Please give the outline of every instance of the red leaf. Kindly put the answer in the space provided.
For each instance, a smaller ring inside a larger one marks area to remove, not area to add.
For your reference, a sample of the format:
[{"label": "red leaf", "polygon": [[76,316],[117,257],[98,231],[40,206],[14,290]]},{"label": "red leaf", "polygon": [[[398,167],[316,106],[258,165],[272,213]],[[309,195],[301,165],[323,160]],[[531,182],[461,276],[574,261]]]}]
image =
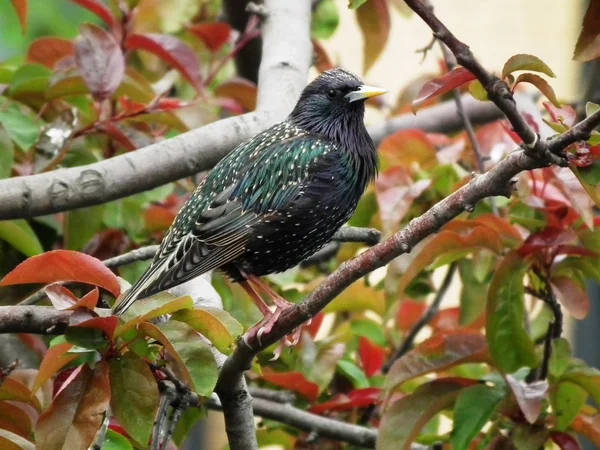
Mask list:
[{"label": "red leaf", "polygon": [[573,280],[565,276],[558,276],[551,279],[551,284],[555,289],[557,297],[560,302],[571,315],[575,318],[581,320],[585,318],[589,312],[590,308],[590,301],[586,291]]},{"label": "red leaf", "polygon": [[434,333],[454,330],[460,327],[459,320],[460,322],[460,307],[450,308],[444,309],[438,312],[435,317],[431,320],[430,325],[434,331]]},{"label": "red leaf", "polygon": [[367,377],[371,377],[377,373],[381,368],[384,362],[386,354],[385,350],[373,344],[366,338],[361,336],[359,339],[359,354],[362,367]]},{"label": "red leaf", "polygon": [[66,287],[59,283],[54,283],[45,287],[44,290],[47,296],[55,309],[60,310],[66,310],[72,307],[78,300],[76,296]]},{"label": "red leaf", "polygon": [[396,317],[396,323],[401,330],[405,332],[410,331],[419,320],[420,320],[427,309],[427,305],[425,302],[417,301],[410,299],[403,299],[400,303]]},{"label": "red leaf", "polygon": [[461,67],[457,67],[451,71],[426,83],[421,89],[415,98],[412,103],[412,110],[414,114],[424,102],[429,99],[434,97],[439,96],[458,88],[476,78],[472,73],[465,68]]},{"label": "red leaf", "polygon": [[201,91],[202,87],[201,82],[201,74],[199,62],[195,54],[191,48],[181,41],[173,36],[151,33],[144,34],[133,34],[129,36],[126,42],[126,48],[130,50],[145,50],[157,56],[173,66],[195,87],[197,91]]},{"label": "red leaf", "polygon": [[591,416],[584,413],[580,413],[575,419],[571,425],[571,428],[578,433],[585,437],[598,447],[600,447],[600,416]]},{"label": "red leaf", "polygon": [[17,335],[20,340],[31,349],[33,353],[37,355],[41,360],[49,349],[46,343],[40,336],[32,334],[24,333],[18,333]]},{"label": "red leaf", "polygon": [[67,353],[73,346],[73,344],[67,343],[62,343],[50,348],[44,357],[41,363],[32,388],[32,392],[34,393],[49,379],[57,374],[61,369],[79,356],[78,354],[74,353],[71,354]]},{"label": "red leaf", "polygon": [[119,323],[119,318],[112,316],[110,317],[98,317],[90,319],[74,325],[75,327],[99,329],[104,332],[109,339],[113,338],[115,330]]},{"label": "red leaf", "polygon": [[49,68],[53,68],[59,60],[74,54],[73,42],[64,39],[53,37],[42,37],[32,42],[28,50],[27,57],[27,62],[41,64]]},{"label": "red leaf", "polygon": [[301,372],[290,372],[276,373],[267,368],[265,368],[262,375],[262,378],[270,383],[283,388],[288,389],[303,396],[312,403],[316,402],[319,392],[319,388],[317,384],[306,379],[306,377]]},{"label": "red leaf", "polygon": [[583,20],[582,27],[575,49],[573,57],[574,60],[583,62],[592,60],[598,58],[600,55],[600,47],[599,43],[600,35],[600,2],[595,0],[591,0],[589,4]]},{"label": "red leaf", "polygon": [[[562,432],[552,431],[550,436],[553,442],[562,450],[581,450],[580,446],[575,438],[569,434]],[[592,4],[594,1],[592,0]]]},{"label": "red leaf", "polygon": [[575,122],[577,118],[577,115],[574,109],[569,105],[565,105],[559,109],[550,102],[543,102],[543,105],[550,115],[553,123],[561,123],[567,126],[567,127],[571,127]]},{"label": "red leaf", "polygon": [[82,253],[66,250],[56,250],[32,257],[20,264],[0,281],[0,286],[5,286],[19,284],[31,284],[40,283],[47,284],[59,281],[65,282],[70,281],[91,284],[105,289],[118,298],[120,291],[120,285],[117,277],[97,259]]},{"label": "red leaf", "polygon": [[114,16],[110,10],[106,5],[101,2],[97,0],[71,0],[72,2],[77,4],[86,9],[94,14],[106,23],[110,28],[114,28],[117,23]]},{"label": "red leaf", "polygon": [[541,93],[545,95],[548,100],[555,106],[559,108],[561,107],[561,103],[557,100],[556,95],[553,89],[546,80],[537,75],[530,73],[525,73],[520,75],[515,82],[514,86],[516,87],[519,83],[525,82],[534,85]]},{"label": "red leaf", "polygon": [[536,381],[530,384],[518,380],[507,374],[506,379],[510,387],[523,414],[528,422],[532,424],[536,421],[540,414],[541,410],[542,402],[545,397],[549,387],[547,381]]},{"label": "red leaf", "polygon": [[20,23],[22,34],[24,34],[26,30],[27,26],[27,22],[28,2],[27,0],[11,0],[14,9],[18,17]]},{"label": "red leaf", "polygon": [[123,132],[119,127],[112,122],[105,122],[101,127],[102,130],[115,141],[117,142],[125,148],[125,150],[130,151],[136,150],[136,146]]},{"label": "red leaf", "polygon": [[563,229],[551,227],[548,227],[541,231],[533,234],[528,237],[522,246],[518,250],[518,252],[523,258],[533,253],[546,249],[555,249],[561,246],[569,245],[575,243],[578,238],[572,229]]},{"label": "red leaf", "polygon": [[111,96],[121,83],[125,70],[125,63],[123,54],[119,45],[113,36],[97,26],[89,24],[83,24],[80,28],[80,35],[75,40],[75,58],[81,74],[94,97],[99,100],[103,100]]},{"label": "red leaf", "polygon": [[192,25],[187,28],[190,32],[203,41],[206,47],[213,52],[218,52],[229,40],[231,33],[231,28],[227,23],[221,22],[215,22],[211,23],[201,23]]},{"label": "red leaf", "polygon": [[308,332],[313,339],[315,338],[319,330],[324,318],[324,314],[323,312],[319,312],[316,316],[313,317],[311,322],[310,325],[304,326],[304,330]]},{"label": "red leaf", "polygon": [[136,102],[127,97],[122,97],[118,100],[124,114],[125,113],[129,114],[138,113],[145,110],[146,106],[142,103]]},{"label": "red leaf", "polygon": [[169,229],[175,218],[177,213],[161,205],[152,205],[144,211],[144,222],[147,230],[151,232]]},{"label": "red leaf", "polygon": [[351,410],[357,408],[362,408],[376,404],[379,400],[381,390],[378,388],[366,388],[362,389],[358,389],[346,394],[345,393],[334,395],[329,401],[312,406],[309,410],[311,413],[320,414],[326,412]]}]

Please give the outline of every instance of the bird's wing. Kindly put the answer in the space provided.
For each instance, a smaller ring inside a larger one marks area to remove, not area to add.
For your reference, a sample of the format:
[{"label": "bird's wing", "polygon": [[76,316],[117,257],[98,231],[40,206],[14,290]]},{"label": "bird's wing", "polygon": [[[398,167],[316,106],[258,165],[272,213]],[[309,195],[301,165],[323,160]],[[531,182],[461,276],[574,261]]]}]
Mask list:
[{"label": "bird's wing", "polygon": [[[283,139],[262,138],[260,134],[243,147],[239,147],[219,163],[209,174],[183,207],[148,269],[124,296],[114,310],[114,314],[121,314],[138,298],[143,298],[183,283],[202,274],[231,262],[244,253],[254,225],[261,221],[261,216],[280,209],[302,194],[303,182],[309,175],[310,169],[334,148],[332,144],[310,135],[297,133]],[[246,147],[254,142],[254,148]]]}]

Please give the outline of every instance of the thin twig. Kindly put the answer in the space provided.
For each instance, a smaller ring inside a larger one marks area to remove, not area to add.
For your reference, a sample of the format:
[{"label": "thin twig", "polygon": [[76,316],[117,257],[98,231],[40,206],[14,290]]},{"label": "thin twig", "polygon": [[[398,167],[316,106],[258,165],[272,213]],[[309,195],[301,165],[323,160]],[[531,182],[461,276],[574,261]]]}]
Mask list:
[{"label": "thin twig", "polygon": [[435,316],[439,310],[439,307],[451,283],[457,268],[457,263],[453,262],[449,267],[440,287],[437,292],[433,301],[427,310],[417,323],[412,328],[400,346],[382,368],[383,374],[388,373],[394,362],[406,354],[411,349],[418,334]]}]

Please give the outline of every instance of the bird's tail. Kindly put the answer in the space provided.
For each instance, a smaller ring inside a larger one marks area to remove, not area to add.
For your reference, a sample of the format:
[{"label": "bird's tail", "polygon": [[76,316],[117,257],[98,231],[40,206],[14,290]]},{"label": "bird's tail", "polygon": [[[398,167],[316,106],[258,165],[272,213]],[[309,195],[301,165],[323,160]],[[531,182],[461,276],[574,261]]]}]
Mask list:
[{"label": "bird's tail", "polygon": [[153,294],[149,290],[150,286],[155,278],[155,274],[156,270],[150,270],[151,268],[143,274],[125,294],[113,307],[112,313],[116,316],[119,316],[126,312],[136,300],[145,298]]}]

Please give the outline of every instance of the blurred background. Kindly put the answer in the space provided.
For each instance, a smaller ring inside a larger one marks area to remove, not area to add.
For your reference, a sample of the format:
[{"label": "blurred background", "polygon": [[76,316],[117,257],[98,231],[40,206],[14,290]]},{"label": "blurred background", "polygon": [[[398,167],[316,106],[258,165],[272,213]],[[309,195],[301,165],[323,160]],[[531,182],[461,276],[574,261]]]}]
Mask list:
[{"label": "blurred background", "polygon": [[[583,64],[572,61],[572,53],[587,2],[579,0],[442,0],[434,2],[437,15],[458,37],[469,45],[476,56],[486,68],[498,71],[510,56],[519,53],[534,54],[547,63],[557,75],[552,84],[560,100],[575,104],[584,98],[597,102],[600,97],[600,81],[596,64]],[[392,103],[400,91],[417,78],[432,78],[439,70],[440,52],[436,46],[423,61],[423,55],[415,51],[426,46],[432,38],[429,29],[419,18],[403,16],[401,8],[390,8],[391,18],[390,38],[382,55],[367,74],[363,74],[363,38],[353,12],[347,8],[348,0],[328,0],[330,11],[337,9],[338,28],[330,38],[322,42],[334,63],[362,75],[368,84],[384,87],[391,91],[387,101]],[[94,15],[63,0],[30,0],[27,34],[22,35],[17,19],[9,0],[0,0],[0,62],[24,55],[30,42],[38,37],[51,35],[70,39],[77,35],[79,25],[84,22],[100,23]],[[568,328],[577,354],[591,366],[600,367],[600,288],[596,285],[589,285],[593,300],[591,311],[587,318]],[[209,418],[190,438],[190,448],[210,450],[222,449],[226,444],[221,417],[212,411]],[[458,301],[458,286],[453,286],[445,300],[449,305]],[[367,121],[373,123],[380,119],[376,110],[368,109]],[[186,0],[159,0],[175,6],[180,5]],[[403,0],[389,0],[399,4]]]}]

